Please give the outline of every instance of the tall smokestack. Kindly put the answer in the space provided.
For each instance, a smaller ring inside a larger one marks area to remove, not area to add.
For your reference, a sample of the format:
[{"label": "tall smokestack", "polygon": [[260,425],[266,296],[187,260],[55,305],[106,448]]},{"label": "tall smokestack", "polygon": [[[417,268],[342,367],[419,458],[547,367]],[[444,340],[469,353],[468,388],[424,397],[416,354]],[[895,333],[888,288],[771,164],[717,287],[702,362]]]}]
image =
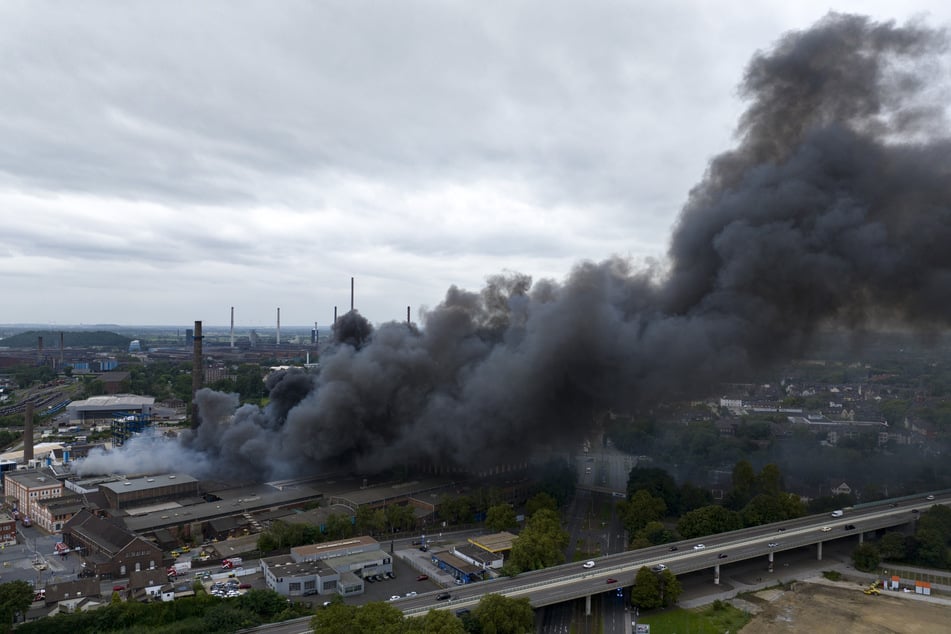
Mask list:
[{"label": "tall smokestack", "polygon": [[407,305],[406,313],[406,317],[407,325],[411,325],[411,307]]},{"label": "tall smokestack", "polygon": [[64,365],[64,332],[60,331],[60,366]]},{"label": "tall smokestack", "polygon": [[334,316],[333,323],[336,324],[337,320],[337,306],[334,306]]},{"label": "tall smokestack", "polygon": [[233,350],[234,346],[234,308],[232,305],[231,310],[230,333],[230,346]]},{"label": "tall smokestack", "polygon": [[192,394],[192,417],[191,426],[193,429],[198,427],[199,423],[199,418],[198,405],[195,398],[197,391],[203,387],[204,377],[202,355],[202,322],[198,320],[194,322],[193,348],[194,352],[192,373],[193,377]]},{"label": "tall smokestack", "polygon": [[280,340],[280,309],[278,306],[277,310],[277,314],[276,335],[276,345],[280,345],[281,341]]},{"label": "tall smokestack", "polygon": [[351,305],[350,310],[353,311],[354,309],[354,277],[351,277]]},{"label": "tall smokestack", "polygon": [[33,422],[34,414],[34,403],[29,401],[25,404],[24,423],[24,439],[23,459],[25,464],[34,458]]}]

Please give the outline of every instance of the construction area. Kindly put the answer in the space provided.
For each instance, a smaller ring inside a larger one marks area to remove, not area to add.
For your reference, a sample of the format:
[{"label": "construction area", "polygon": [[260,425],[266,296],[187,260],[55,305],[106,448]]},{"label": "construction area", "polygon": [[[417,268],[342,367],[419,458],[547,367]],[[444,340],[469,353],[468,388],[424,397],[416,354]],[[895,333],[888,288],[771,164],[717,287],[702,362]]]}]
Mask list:
[{"label": "construction area", "polygon": [[794,583],[789,589],[770,589],[761,591],[730,602],[756,615],[742,630],[742,634],[818,633],[851,634],[876,633],[929,634],[946,630],[951,616],[951,599],[940,597],[893,591],[869,592],[869,582],[850,581],[830,582],[820,577],[807,581]]}]

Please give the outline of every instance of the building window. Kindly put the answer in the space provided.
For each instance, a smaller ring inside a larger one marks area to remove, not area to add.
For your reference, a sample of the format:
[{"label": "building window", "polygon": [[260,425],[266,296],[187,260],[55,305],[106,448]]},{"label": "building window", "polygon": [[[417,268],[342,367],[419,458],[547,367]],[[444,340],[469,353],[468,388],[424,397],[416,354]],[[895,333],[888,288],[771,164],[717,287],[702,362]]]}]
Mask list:
[{"label": "building window", "polygon": [[298,591],[298,593],[301,589],[301,585],[300,582],[292,582],[288,584],[288,588],[290,592]]}]

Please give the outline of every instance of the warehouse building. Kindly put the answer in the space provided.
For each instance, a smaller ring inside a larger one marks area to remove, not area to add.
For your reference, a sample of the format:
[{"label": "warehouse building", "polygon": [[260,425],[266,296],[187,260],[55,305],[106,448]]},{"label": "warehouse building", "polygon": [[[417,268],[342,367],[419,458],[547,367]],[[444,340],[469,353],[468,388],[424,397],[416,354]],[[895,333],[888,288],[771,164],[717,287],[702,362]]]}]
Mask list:
[{"label": "warehouse building", "polygon": [[109,508],[119,510],[139,506],[178,501],[187,498],[199,498],[198,480],[186,474],[168,474],[148,477],[101,483],[99,488],[107,501]]},{"label": "warehouse building", "polygon": [[125,394],[106,396],[95,396],[85,400],[71,402],[66,409],[70,424],[77,425],[110,425],[115,418],[123,416],[140,416],[151,417],[155,401],[154,397]]}]

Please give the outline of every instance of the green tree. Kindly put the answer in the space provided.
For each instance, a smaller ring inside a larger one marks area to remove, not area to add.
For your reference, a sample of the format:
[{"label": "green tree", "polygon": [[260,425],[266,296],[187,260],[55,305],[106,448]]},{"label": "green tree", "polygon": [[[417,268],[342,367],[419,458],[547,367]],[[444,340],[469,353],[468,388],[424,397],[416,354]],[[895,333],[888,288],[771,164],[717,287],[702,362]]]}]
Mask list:
[{"label": "green tree", "polygon": [[881,558],[885,560],[896,561],[902,561],[906,558],[905,536],[902,532],[891,531],[884,534],[879,543],[879,547]]},{"label": "green tree", "polygon": [[332,540],[345,538],[354,535],[353,519],[348,514],[342,513],[332,513],[327,516],[325,525],[327,537]]},{"label": "green tree", "polygon": [[355,518],[356,529],[358,533],[372,535],[380,533],[386,528],[386,517],[385,512],[381,509],[374,509],[365,505],[358,508]]},{"label": "green tree", "polygon": [[541,509],[548,509],[554,512],[558,512],[558,504],[554,497],[546,493],[542,492],[530,498],[526,503],[526,514],[529,516],[534,515],[535,512]]},{"label": "green tree", "polygon": [[880,561],[880,555],[878,549],[871,543],[865,542],[856,547],[852,554],[853,565],[859,570],[867,572],[871,572],[877,569]]},{"label": "green tree", "polygon": [[705,506],[713,504],[714,500],[711,492],[706,488],[695,486],[689,482],[685,482],[680,489],[680,513],[687,512]]},{"label": "green tree", "polygon": [[675,534],[662,523],[658,521],[653,521],[646,524],[642,530],[637,533],[637,537],[642,538],[650,545],[657,545],[671,542],[676,540]]},{"label": "green tree", "polygon": [[678,521],[677,530],[685,538],[691,538],[730,531],[742,528],[742,520],[739,514],[717,505],[710,505],[684,514]]},{"label": "green tree", "polygon": [[470,523],[473,519],[472,502],[467,496],[455,496],[451,497],[443,497],[439,505],[438,514],[440,518],[450,524]]},{"label": "green tree", "polygon": [[421,617],[405,618],[403,631],[407,634],[465,634],[466,630],[463,622],[450,611],[446,610],[430,610],[425,616]]},{"label": "green tree", "polygon": [[528,519],[525,526],[513,543],[510,559],[512,566],[519,571],[536,570],[564,563],[564,553],[569,541],[569,533],[562,528],[558,514],[546,509],[538,511]]},{"label": "green tree", "polygon": [[34,590],[27,582],[18,580],[0,584],[0,621],[3,627],[3,633],[12,631],[14,616],[18,613],[25,613],[31,605],[34,594]]},{"label": "green tree", "polygon": [[783,491],[783,479],[779,467],[775,464],[770,463],[764,466],[756,477],[756,489],[757,493],[776,496]]},{"label": "green tree", "polygon": [[919,527],[915,535],[917,546],[917,551],[916,556],[918,564],[936,568],[947,568],[949,561],[947,543],[947,539],[937,528],[923,528]]},{"label": "green tree", "polygon": [[514,510],[510,504],[503,503],[488,508],[485,521],[486,528],[497,532],[513,530],[517,527],[516,515]]},{"label": "green tree", "polygon": [[355,632],[371,634],[391,634],[403,632],[404,620],[403,613],[395,607],[383,602],[371,602],[359,607],[347,605],[343,603],[333,603],[329,606],[318,611],[311,621],[311,626],[315,634],[349,634]]},{"label": "green tree", "polygon": [[682,593],[682,586],[674,574],[668,569],[660,572],[659,579],[661,588],[662,606],[667,607],[675,604]]},{"label": "green tree", "polygon": [[662,469],[656,468],[645,468],[635,467],[630,472],[627,487],[627,499],[632,499],[638,490],[644,490],[652,496],[662,499],[665,503],[668,511],[673,514],[678,514],[680,509],[679,490],[672,476]]},{"label": "green tree", "polygon": [[534,630],[534,613],[528,598],[510,598],[495,594],[488,594],[483,597],[473,612],[473,617],[481,629],[482,634],[531,634]]},{"label": "green tree", "polygon": [[386,522],[391,531],[411,531],[415,526],[415,520],[414,507],[409,505],[393,504],[385,507]]},{"label": "green tree", "polygon": [[725,506],[733,510],[738,510],[744,507],[749,501],[753,497],[756,485],[756,475],[751,463],[746,460],[740,460],[734,466],[732,474],[732,489],[727,495],[724,501]]},{"label": "green tree", "polygon": [[642,529],[650,522],[662,520],[666,513],[668,507],[662,498],[651,495],[647,490],[639,489],[626,500],[619,501],[616,506],[619,517],[630,534],[634,534]]},{"label": "green tree", "polygon": [[634,585],[631,591],[631,604],[636,607],[647,610],[660,607],[664,604],[661,592],[661,582],[659,576],[646,567],[641,567],[638,571],[635,577]]}]

